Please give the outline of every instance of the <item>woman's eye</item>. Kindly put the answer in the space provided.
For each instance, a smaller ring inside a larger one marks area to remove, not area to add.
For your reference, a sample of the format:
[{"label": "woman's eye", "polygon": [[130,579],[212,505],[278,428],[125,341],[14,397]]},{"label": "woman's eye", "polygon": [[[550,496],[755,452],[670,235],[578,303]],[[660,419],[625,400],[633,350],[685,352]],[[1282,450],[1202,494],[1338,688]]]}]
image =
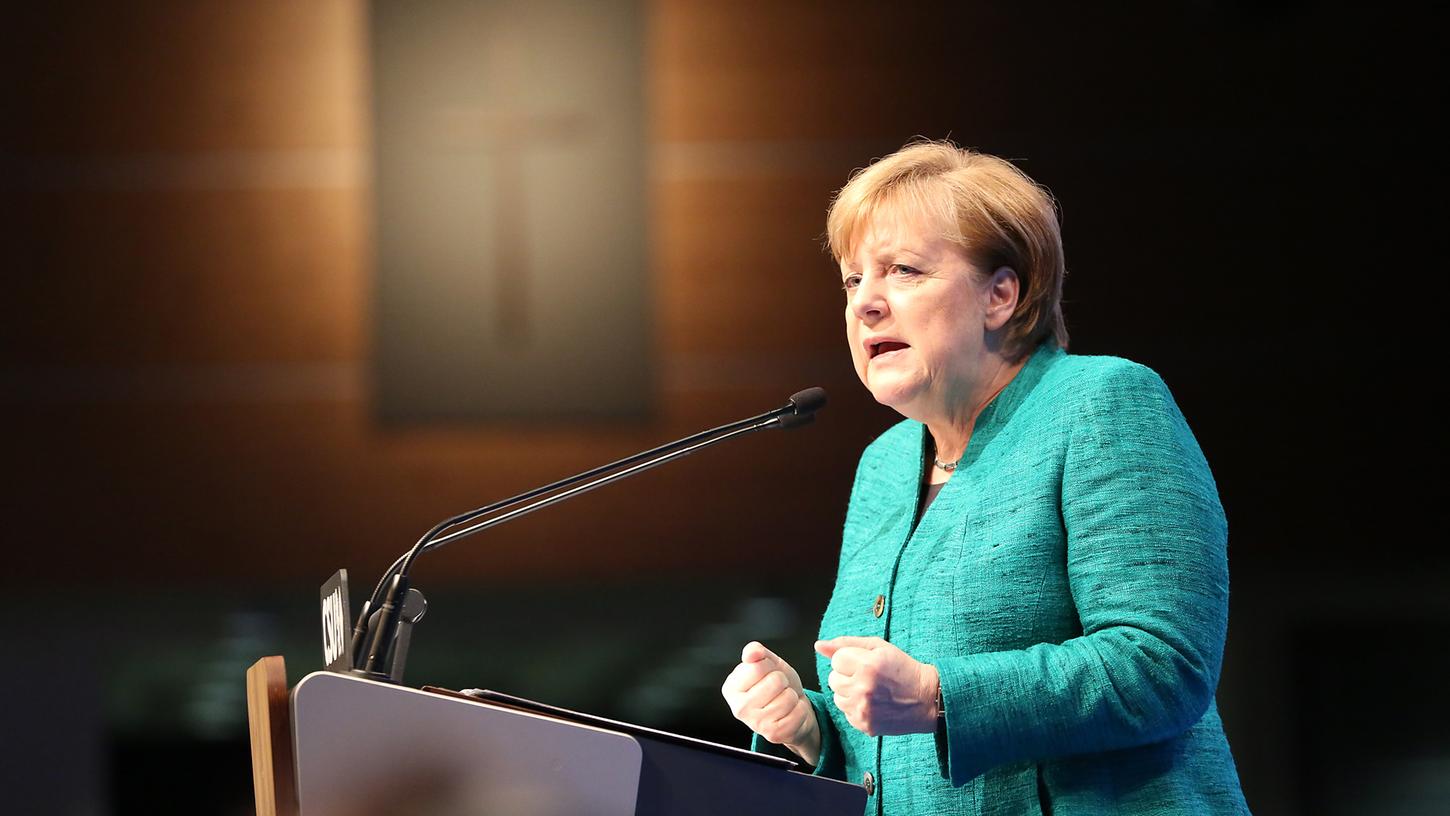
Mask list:
[{"label": "woman's eye", "polygon": [[850,275],[843,279],[843,289],[849,291],[859,286],[861,279],[861,275]]},{"label": "woman's eye", "polygon": [[893,272],[905,275],[911,275],[918,274],[919,270],[912,267],[900,264],[894,264],[891,268]]}]

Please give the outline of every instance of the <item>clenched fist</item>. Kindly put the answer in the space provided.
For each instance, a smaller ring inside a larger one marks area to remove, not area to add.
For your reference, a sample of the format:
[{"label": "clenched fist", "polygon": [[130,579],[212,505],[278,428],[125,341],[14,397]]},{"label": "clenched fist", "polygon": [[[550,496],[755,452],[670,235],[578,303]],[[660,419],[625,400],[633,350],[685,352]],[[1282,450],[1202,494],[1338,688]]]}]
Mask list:
[{"label": "clenched fist", "polygon": [[744,647],[739,665],[727,676],[721,691],[734,716],[767,741],[786,746],[812,766],[816,763],[820,749],[820,732],[813,708],[805,695],[797,672],[787,663],[758,642],[751,642]]},{"label": "clenched fist", "polygon": [[834,701],[852,726],[870,736],[930,733],[936,728],[939,676],[936,667],[919,662],[889,642],[877,637],[837,637],[816,642],[815,651],[832,662],[827,684],[834,693]]}]

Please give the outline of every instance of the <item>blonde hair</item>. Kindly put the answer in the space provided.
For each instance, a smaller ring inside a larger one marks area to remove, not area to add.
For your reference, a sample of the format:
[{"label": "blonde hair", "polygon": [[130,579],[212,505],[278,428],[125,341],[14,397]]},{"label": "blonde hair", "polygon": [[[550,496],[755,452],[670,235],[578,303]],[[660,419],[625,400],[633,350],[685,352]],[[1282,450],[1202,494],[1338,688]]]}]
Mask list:
[{"label": "blonde hair", "polygon": [[1068,346],[1068,336],[1061,305],[1065,265],[1057,208],[1051,194],[1012,164],[997,157],[958,147],[949,141],[922,141],[913,143],[855,173],[833,199],[827,215],[827,245],[838,262],[850,256],[865,230],[879,217],[919,216],[946,227],[943,237],[961,247],[973,263],[988,274],[1005,265],[1015,271],[1019,280],[1019,301],[1005,328],[1004,350],[1010,358],[1021,359],[1051,334],[1059,348]]}]

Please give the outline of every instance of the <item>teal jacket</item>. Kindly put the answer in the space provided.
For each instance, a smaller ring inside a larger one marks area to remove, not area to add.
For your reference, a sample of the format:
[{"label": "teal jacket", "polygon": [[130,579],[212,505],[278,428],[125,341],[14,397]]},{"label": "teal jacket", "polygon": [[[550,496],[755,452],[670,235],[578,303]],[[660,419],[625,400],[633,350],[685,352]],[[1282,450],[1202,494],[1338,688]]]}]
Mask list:
[{"label": "teal jacket", "polygon": [[[870,737],[850,726],[828,693],[807,691],[822,729],[822,752],[815,772],[861,784],[870,773],[867,814],[1216,814],[1248,812],[1214,701],[1227,623],[1226,523],[1211,473],[1191,432],[1162,380],[1148,368],[1118,358],[1074,356],[1045,344],[979,417],[961,464],[916,524],[929,446],[923,424],[904,420],[873,441],[861,459],[847,512],[837,581],[819,636],[879,636],[940,671],[946,724],[934,734]],[[823,690],[830,662],[816,656]]]}]

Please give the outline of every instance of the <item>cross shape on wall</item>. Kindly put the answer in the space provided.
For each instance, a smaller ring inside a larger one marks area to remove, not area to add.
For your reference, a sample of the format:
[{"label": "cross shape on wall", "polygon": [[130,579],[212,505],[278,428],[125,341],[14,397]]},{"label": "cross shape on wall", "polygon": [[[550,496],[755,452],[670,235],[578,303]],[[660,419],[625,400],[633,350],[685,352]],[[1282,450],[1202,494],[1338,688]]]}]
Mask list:
[{"label": "cross shape on wall", "polygon": [[473,150],[481,148],[491,156],[495,282],[494,323],[499,339],[515,345],[528,342],[533,334],[528,309],[534,273],[528,248],[527,177],[524,160],[526,152],[543,144],[566,144],[580,141],[588,132],[588,120],[584,113],[552,111],[531,107],[528,98],[529,78],[525,69],[525,42],[497,31],[489,44],[488,97],[492,104],[480,107],[455,106],[440,111],[437,131],[446,145]]}]

